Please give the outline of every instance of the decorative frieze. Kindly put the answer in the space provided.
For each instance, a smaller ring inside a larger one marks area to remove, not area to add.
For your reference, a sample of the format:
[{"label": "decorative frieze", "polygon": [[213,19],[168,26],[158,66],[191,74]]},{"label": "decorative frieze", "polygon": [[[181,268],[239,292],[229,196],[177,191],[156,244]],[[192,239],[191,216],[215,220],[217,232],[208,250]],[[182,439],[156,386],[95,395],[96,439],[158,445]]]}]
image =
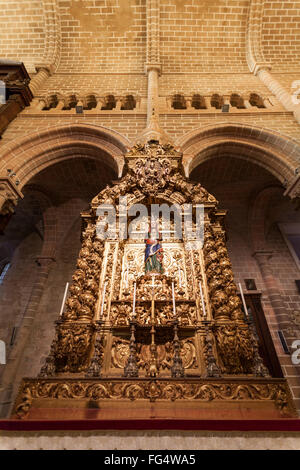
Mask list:
[{"label": "decorative frieze", "polygon": [[138,400],[157,401],[173,401],[204,402],[209,403],[216,401],[223,403],[237,403],[248,405],[251,400],[260,403],[273,403],[281,413],[283,417],[295,416],[295,411],[289,389],[284,380],[278,380],[260,381],[251,379],[227,380],[210,379],[184,380],[176,379],[176,383],[170,380],[122,379],[100,379],[95,380],[87,379],[49,379],[45,380],[23,379],[13,412],[13,417],[26,418],[35,400],[47,399],[48,404],[50,398],[53,402],[62,403],[68,400],[77,401],[83,399],[96,402],[105,400],[130,401]]}]

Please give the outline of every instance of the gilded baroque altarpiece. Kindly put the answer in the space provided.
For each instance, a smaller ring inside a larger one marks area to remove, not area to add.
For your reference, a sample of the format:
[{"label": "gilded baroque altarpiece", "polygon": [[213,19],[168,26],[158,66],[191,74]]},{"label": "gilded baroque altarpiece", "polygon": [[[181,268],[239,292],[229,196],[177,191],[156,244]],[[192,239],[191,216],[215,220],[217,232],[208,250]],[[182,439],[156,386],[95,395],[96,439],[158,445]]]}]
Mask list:
[{"label": "gilded baroque altarpiece", "polygon": [[[199,184],[192,183],[182,175],[181,155],[171,146],[152,141],[144,145],[136,145],[126,156],[124,176],[93,199],[89,212],[83,214],[82,245],[63,315],[56,323],[56,334],[48,357],[37,378],[23,380],[12,415],[21,418],[31,417],[35,407],[49,409],[58,408],[76,409],[77,406],[96,409],[97,419],[104,404],[112,409],[122,403],[128,405],[128,417],[133,403],[151,403],[151,409],[168,408],[167,417],[173,417],[175,402],[183,410],[192,408],[195,418],[202,417],[194,411],[209,408],[235,410],[243,407],[273,410],[274,416],[292,416],[294,412],[289,389],[285,380],[271,377],[260,355],[258,340],[254,324],[242,310],[227,249],[223,220],[226,213],[218,209],[218,201]],[[131,238],[119,239],[114,232],[104,240],[97,237],[97,226],[100,217],[97,210],[100,205],[114,208],[121,221],[119,199],[126,196],[128,205],[174,204],[182,208],[188,204],[192,206],[192,218],[198,206],[204,206],[204,243],[190,249],[192,240],[183,233],[183,239],[177,239],[172,223],[162,240],[163,254],[163,272],[145,273],[145,244],[143,240]]]}]

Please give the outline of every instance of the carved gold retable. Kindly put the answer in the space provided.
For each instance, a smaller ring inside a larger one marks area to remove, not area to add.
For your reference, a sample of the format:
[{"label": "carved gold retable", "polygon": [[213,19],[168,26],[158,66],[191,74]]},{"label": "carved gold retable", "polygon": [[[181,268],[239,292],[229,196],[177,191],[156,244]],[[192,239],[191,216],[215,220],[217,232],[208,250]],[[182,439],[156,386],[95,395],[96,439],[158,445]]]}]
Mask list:
[{"label": "carved gold retable", "polygon": [[[126,403],[126,417],[161,416],[188,416],[192,419],[214,416],[206,411],[227,411],[231,416],[242,417],[246,410],[251,410],[260,417],[294,416],[295,412],[286,379],[270,377],[260,355],[254,326],[243,314],[226,245],[223,224],[225,212],[217,209],[218,201],[200,185],[189,182],[181,173],[181,156],[173,147],[152,141],[144,145],[137,145],[127,154],[124,176],[93,199],[89,213],[83,213],[82,245],[63,316],[56,322],[56,334],[48,357],[38,377],[34,379],[23,379],[13,412],[19,418],[52,418],[60,409],[60,416],[73,417],[84,417],[83,409],[93,417],[112,416],[122,417],[122,403]],[[162,242],[164,254],[163,262],[164,274],[156,276],[153,289],[151,276],[144,275],[144,243],[140,240],[130,239],[120,240],[113,232],[105,241],[97,237],[96,229],[100,216],[96,216],[99,205],[114,205],[119,216],[119,199],[127,195],[127,205],[159,203],[199,206],[204,205],[204,244],[192,250],[188,249],[191,241],[185,237],[181,240],[171,236],[172,227]],[[132,321],[134,283],[136,283],[136,315]],[[175,287],[176,319],[173,314],[172,297],[172,281]],[[203,294],[203,302],[200,293],[200,282]]]}]

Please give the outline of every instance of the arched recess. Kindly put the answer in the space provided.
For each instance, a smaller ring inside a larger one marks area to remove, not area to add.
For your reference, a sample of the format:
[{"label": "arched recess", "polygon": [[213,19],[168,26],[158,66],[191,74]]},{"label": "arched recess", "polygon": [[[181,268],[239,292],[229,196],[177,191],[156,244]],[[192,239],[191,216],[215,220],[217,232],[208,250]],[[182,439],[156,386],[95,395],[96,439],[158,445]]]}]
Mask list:
[{"label": "arched recess", "polygon": [[120,178],[122,173],[124,164],[124,155],[131,144],[125,137],[118,133],[109,129],[99,126],[80,124],[70,125],[64,126],[56,126],[21,137],[3,146],[0,153],[0,176],[7,177],[7,169],[12,169],[20,183],[19,189],[22,189],[29,180],[38,173],[49,166],[64,160],[80,157],[101,160],[115,171]]},{"label": "arched recess", "polygon": [[278,197],[282,196],[282,189],[278,186],[269,186],[258,193],[252,201],[249,208],[249,227],[250,241],[254,252],[266,250],[267,241],[266,236],[268,228],[267,212],[272,202],[276,196]]},{"label": "arched recess", "polygon": [[16,211],[3,235],[0,250],[0,263],[6,252],[10,260],[13,258],[15,251],[24,240],[33,233],[38,234],[39,239],[42,240],[40,256],[50,256],[55,257],[55,252],[57,233],[57,223],[54,205],[50,195],[45,192],[43,188],[32,185],[27,185],[24,192],[24,199],[19,204]]},{"label": "arched recess", "polygon": [[183,154],[183,165],[186,176],[189,176],[198,165],[211,158],[223,157],[229,155],[248,160],[266,169],[285,185],[292,181],[295,175],[295,170],[299,166],[300,156],[300,144],[296,141],[275,131],[253,126],[242,125],[234,123],[224,124],[226,123],[195,130],[183,136],[176,141],[176,146],[182,150]]}]

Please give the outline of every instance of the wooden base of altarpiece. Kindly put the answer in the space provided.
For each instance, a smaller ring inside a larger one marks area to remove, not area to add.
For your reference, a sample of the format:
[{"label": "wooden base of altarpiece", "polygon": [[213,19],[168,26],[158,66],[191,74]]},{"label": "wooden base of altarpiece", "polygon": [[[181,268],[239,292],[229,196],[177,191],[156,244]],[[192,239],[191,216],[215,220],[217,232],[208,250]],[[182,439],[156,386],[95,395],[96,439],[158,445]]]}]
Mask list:
[{"label": "wooden base of altarpiece", "polygon": [[187,378],[182,380],[162,379],[153,380],[136,378],[126,379],[96,379],[59,377],[50,379],[23,379],[13,413],[11,418],[22,418],[39,420],[56,419],[63,420],[80,419],[117,420],[140,419],[228,420],[237,419],[248,420],[289,418],[297,416],[289,389],[285,379],[256,379],[249,377],[245,378],[199,379]]}]

